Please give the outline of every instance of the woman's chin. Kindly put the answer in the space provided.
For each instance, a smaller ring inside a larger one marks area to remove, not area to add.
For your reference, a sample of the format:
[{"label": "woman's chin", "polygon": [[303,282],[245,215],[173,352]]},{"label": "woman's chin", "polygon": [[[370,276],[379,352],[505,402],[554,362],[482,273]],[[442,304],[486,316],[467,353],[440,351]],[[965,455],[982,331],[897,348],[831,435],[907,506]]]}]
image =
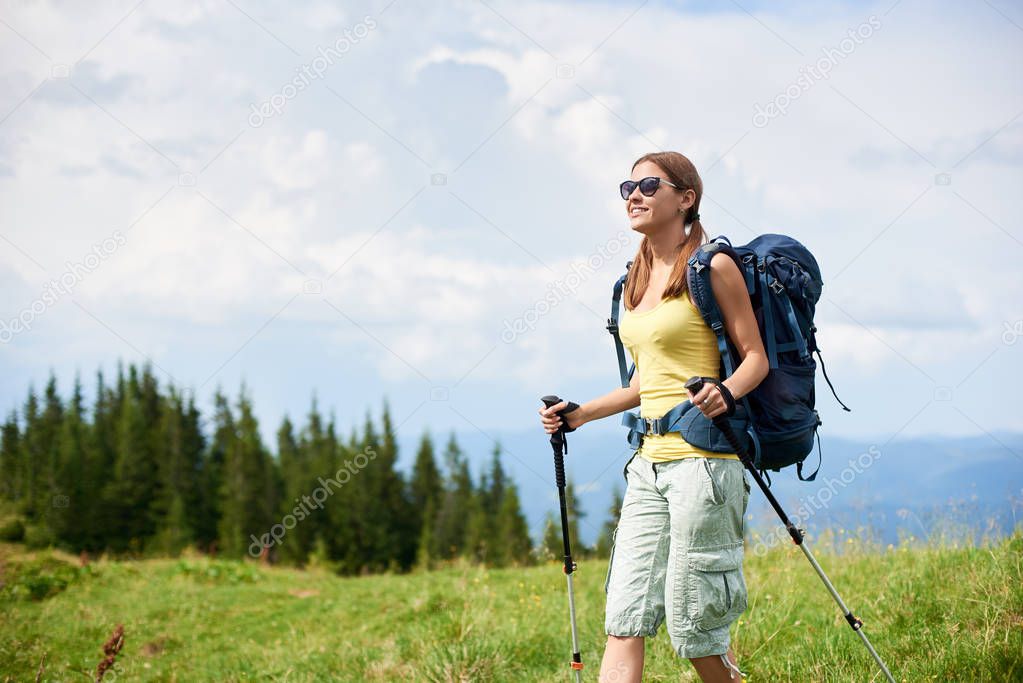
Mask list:
[{"label": "woman's chin", "polygon": [[656,226],[652,225],[644,216],[643,218],[635,219],[630,218],[630,226],[633,231],[638,232],[642,234],[647,235],[655,231]]}]

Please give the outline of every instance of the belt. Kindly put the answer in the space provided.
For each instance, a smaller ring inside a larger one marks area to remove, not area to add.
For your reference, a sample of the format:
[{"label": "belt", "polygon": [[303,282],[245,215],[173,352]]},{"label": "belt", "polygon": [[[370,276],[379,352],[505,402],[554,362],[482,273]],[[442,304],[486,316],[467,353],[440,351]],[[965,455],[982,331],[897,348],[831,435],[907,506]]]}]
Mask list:
[{"label": "belt", "polygon": [[[632,448],[639,448],[645,435],[662,435],[672,432],[678,432],[689,444],[707,451],[732,454],[735,450],[728,442],[723,432],[714,425],[712,420],[708,418],[687,399],[659,417],[645,417],[640,414],[628,411],[623,413],[622,424],[629,428],[627,440]],[[736,405],[736,412],[728,418],[736,435],[747,434],[750,423],[744,406],[740,403]]]}]

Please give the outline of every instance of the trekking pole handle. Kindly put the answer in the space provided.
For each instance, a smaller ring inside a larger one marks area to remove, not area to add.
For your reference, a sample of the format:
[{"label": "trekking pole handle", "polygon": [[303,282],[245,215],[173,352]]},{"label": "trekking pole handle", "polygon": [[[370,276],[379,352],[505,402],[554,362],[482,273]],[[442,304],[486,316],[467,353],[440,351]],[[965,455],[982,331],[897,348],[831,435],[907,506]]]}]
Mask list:
[{"label": "trekking pole handle", "polygon": [[[562,425],[559,431],[566,433],[576,430],[574,428],[569,429],[567,421],[564,416],[568,413],[574,411],[580,406],[572,401],[568,401],[566,407],[556,413],[562,420]],[[544,402],[546,409],[563,401],[556,395],[546,395],[540,399]]]},{"label": "trekking pole handle", "polygon": [[[557,486],[562,489],[566,486],[566,480],[564,466],[563,450],[567,453],[567,441],[565,437],[564,428],[565,423],[563,415],[565,409],[557,413],[562,419],[562,426],[555,432],[551,435],[550,442],[554,450],[554,454],[556,481]],[[547,409],[563,401],[556,395],[547,395],[541,398]]]},{"label": "trekking pole handle", "polygon": [[[738,439],[730,427],[728,420],[727,413],[723,413],[711,419],[714,424],[723,432],[730,445],[734,448],[741,459],[745,454]],[[684,388],[690,391],[695,395],[701,391],[705,384],[704,378],[700,376],[693,376],[684,384]]]},{"label": "trekking pole handle", "polygon": [[563,401],[556,395],[547,395],[541,398],[541,400],[544,403],[546,408],[549,408],[554,405]]}]

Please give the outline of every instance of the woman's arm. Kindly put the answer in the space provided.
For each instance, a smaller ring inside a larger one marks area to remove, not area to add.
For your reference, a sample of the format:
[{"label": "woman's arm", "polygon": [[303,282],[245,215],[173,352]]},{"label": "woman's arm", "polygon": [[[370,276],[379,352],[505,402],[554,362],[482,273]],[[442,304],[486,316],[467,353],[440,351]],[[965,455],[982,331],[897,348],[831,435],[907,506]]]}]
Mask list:
[{"label": "woman's arm", "polygon": [[[721,381],[737,400],[755,389],[769,372],[769,365],[743,276],[732,258],[723,253],[718,253],[711,260],[711,284],[716,301],[722,313],[724,324],[728,337],[736,348],[742,360],[732,375]],[[708,418],[726,412],[727,406],[716,386],[708,383],[695,396],[690,393],[691,400]],[[699,403],[705,399],[709,400],[705,407]]]},{"label": "woman's arm", "polygon": [[[565,415],[569,428],[576,428],[587,422],[605,417],[636,407],[640,405],[639,390],[640,392],[639,375],[638,369],[633,375],[628,388],[619,387],[604,395],[582,404],[579,408]],[[540,409],[543,423],[547,432],[552,433],[560,427],[560,421],[555,413],[567,406],[567,402],[563,401],[547,409]]]},{"label": "woman's arm", "polygon": [[[639,374],[638,369],[633,374],[628,388],[619,387],[604,395],[582,404],[578,410],[566,415],[569,421],[569,427],[573,427],[631,409],[640,405],[640,393]],[[577,418],[576,413],[581,413]]]}]

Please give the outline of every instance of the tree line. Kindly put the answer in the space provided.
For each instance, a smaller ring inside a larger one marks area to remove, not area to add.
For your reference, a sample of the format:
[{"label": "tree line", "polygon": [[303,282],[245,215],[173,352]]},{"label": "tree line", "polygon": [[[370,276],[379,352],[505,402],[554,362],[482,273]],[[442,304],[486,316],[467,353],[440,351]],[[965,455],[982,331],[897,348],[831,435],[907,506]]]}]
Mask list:
[{"label": "tree line", "polygon": [[[315,397],[301,427],[285,416],[276,432],[276,453],[264,444],[245,384],[233,403],[217,388],[210,418],[203,418],[192,396],[172,385],[161,387],[149,366],[118,365],[116,380],[109,384],[99,370],[92,406],[86,407],[80,380],[76,377],[71,397],[63,400],[52,372],[41,397],[30,387],[21,412],[12,409],[0,428],[0,539],[20,541],[35,547],[54,545],[70,551],[135,556],[176,555],[187,547],[232,558],[251,556],[298,566],[319,562],[343,574],[430,568],[459,557],[499,567],[561,556],[560,526],[549,513],[541,544],[534,547],[521,507],[518,488],[502,467],[500,444],[495,444],[487,467],[474,479],[466,455],[451,433],[438,459],[429,431],[421,437],[412,469],[407,475],[397,468],[398,448],[387,401],[378,427],[367,414],[362,426],[342,438],[333,419],[322,416]],[[607,554],[620,502],[618,493],[595,549],[579,547],[578,555]],[[578,511],[570,504],[572,543],[578,543]]]}]

